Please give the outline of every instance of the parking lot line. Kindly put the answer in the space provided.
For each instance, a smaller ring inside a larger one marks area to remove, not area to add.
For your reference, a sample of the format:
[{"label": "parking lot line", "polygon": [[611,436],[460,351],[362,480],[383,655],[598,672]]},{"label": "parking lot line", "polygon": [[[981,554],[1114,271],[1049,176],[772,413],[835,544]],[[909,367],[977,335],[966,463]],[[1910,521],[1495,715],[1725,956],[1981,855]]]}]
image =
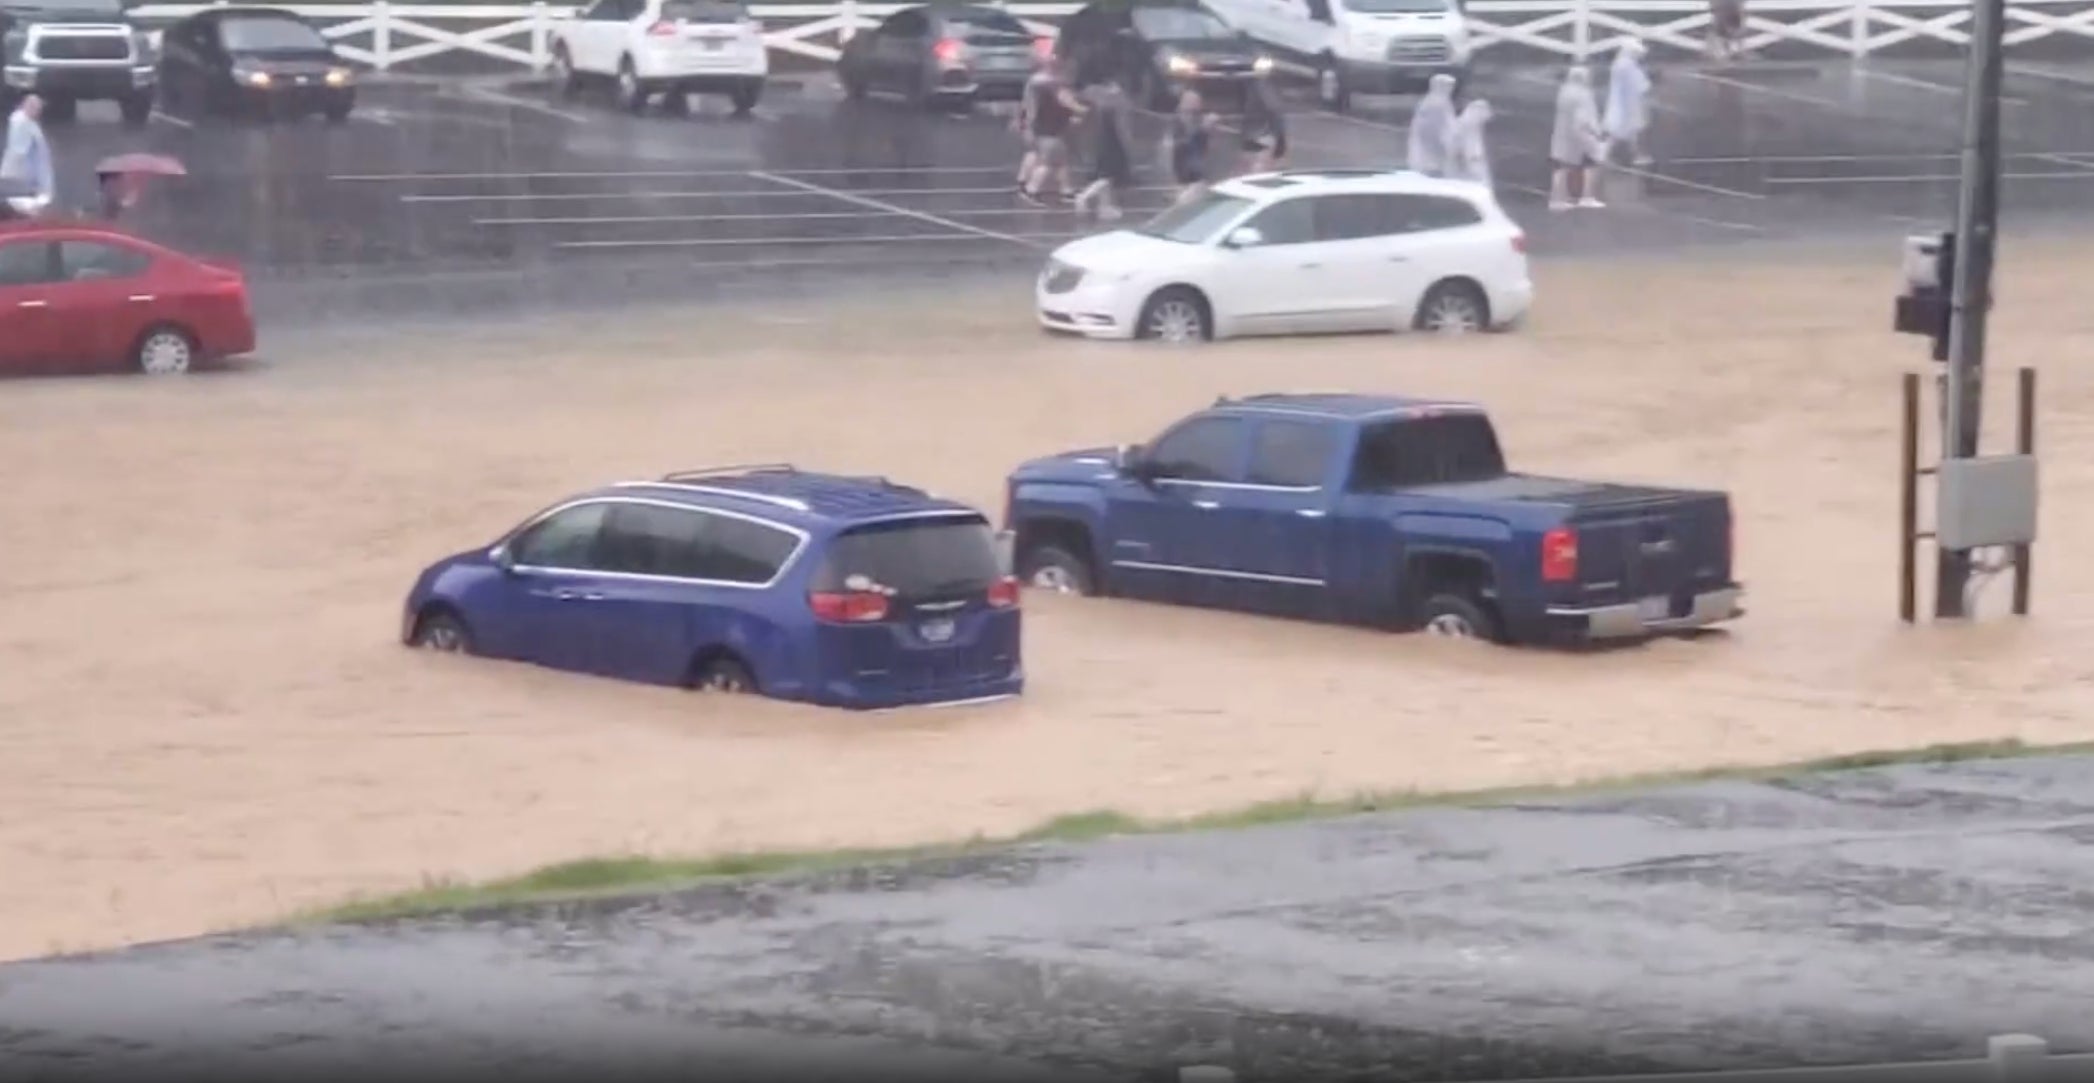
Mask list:
[{"label": "parking lot line", "polygon": [[1033,249],[1043,247],[1036,240],[1065,240],[1077,235],[1070,232],[1002,233],[966,227],[965,233],[918,235],[882,235],[855,237],[708,238],[657,238],[626,240],[592,240],[557,242],[551,247],[562,249],[587,249],[741,247],[792,245],[823,245],[835,247],[913,243],[978,242],[992,240],[1018,244]]},{"label": "parking lot line", "polygon": [[[873,209],[888,211],[898,215],[937,225],[1032,248],[1041,247],[1024,236],[992,230],[872,198],[853,192],[826,187],[812,182],[769,173],[751,171],[750,176],[807,192],[823,194],[842,201]],[[1008,189],[990,189],[990,191],[1002,191]]]},{"label": "parking lot line", "polygon": [[[1962,98],[1966,91],[1962,86],[1942,84],[1873,69],[1863,65],[1855,65],[1853,70],[1862,76],[1897,85]],[[2019,107],[2030,104],[2024,99],[2002,94],[1999,99],[2002,104]]]},{"label": "parking lot line", "polygon": [[[1960,181],[1960,174],[1938,173],[1914,175],[1776,177],[1766,178],[1764,182],[1771,185],[1826,185],[1859,184],[1932,183]],[[2001,174],[2004,180],[2065,179],[2086,181],[2094,179],[2094,167],[2084,167],[2079,169],[2049,172],[2010,172]]]},{"label": "parking lot line", "polygon": [[1834,100],[1807,95],[1690,69],[1676,69],[1676,74],[1718,85],[1759,93],[1811,105],[1818,108],[1849,114],[1855,112],[1852,108]]},{"label": "parking lot line", "polygon": [[[630,191],[531,193],[408,193],[398,197],[403,203],[488,203],[600,201],[661,199],[752,198],[831,198],[862,197],[861,206],[887,206],[877,197],[1014,194],[1014,186],[969,187],[850,189],[834,188],[773,174],[759,173],[737,174],[760,179],[773,179],[798,191],[740,189],[723,191],[692,190],[682,191]],[[1159,191],[1165,189],[1152,187],[1129,189],[1135,191]]]},{"label": "parking lot line", "polygon": [[447,89],[440,94],[458,100],[476,101],[483,104],[504,106],[574,123],[597,123],[599,119],[589,115],[553,106],[537,101],[477,86],[468,85],[456,90]]},{"label": "parking lot line", "polygon": [[166,123],[187,130],[193,130],[196,126],[194,122],[156,109],[150,113],[150,119]]},{"label": "parking lot line", "polygon": [[[737,177],[748,176],[748,170],[674,170],[519,171],[493,172],[355,174],[330,175],[327,180],[346,182],[389,182],[469,180],[591,179]],[[782,169],[769,171],[776,176],[851,176],[869,174],[919,175],[961,174],[1011,174],[1011,166],[936,166]]]},{"label": "parking lot line", "polygon": [[[855,220],[894,217],[893,212],[882,210],[837,212],[809,212],[782,214],[727,214],[535,217],[481,218],[472,220],[475,226],[613,225],[726,222],[743,221],[785,222],[803,220]],[[1057,213],[1054,208],[1028,207],[947,210],[942,214],[956,219],[983,216],[1039,215]],[[1122,206],[1123,213],[1133,215],[1158,213],[1168,204],[1157,204],[1152,206]]]}]

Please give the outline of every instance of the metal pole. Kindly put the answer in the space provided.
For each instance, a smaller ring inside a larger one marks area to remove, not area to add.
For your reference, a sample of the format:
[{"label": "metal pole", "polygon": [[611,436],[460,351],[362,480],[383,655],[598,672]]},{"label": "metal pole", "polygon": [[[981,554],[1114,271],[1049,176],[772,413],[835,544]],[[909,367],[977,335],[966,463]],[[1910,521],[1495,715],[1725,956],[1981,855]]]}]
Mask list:
[{"label": "metal pole", "polygon": [[[2000,176],[2000,104],[2005,0],[1974,0],[1967,74],[1965,126],[1951,311],[1952,316],[1943,458],[1977,455],[1987,317],[1991,299]],[[1971,571],[1971,553],[1937,548],[1936,616],[1961,618]]]},{"label": "metal pole", "polygon": [[1902,439],[1900,471],[1899,582],[1899,617],[1905,623],[1913,623],[1916,617],[1918,460],[1918,436],[1920,385],[1920,374],[1907,372],[1902,378]]},{"label": "metal pole", "polygon": [[[2033,368],[2024,366],[2018,371],[2017,454],[2033,456],[2035,448],[2035,404],[2036,374]],[[2029,610],[2031,570],[2031,544],[2019,544],[2012,547],[2012,561],[2014,574],[2012,588],[2012,614],[2025,617]]]}]

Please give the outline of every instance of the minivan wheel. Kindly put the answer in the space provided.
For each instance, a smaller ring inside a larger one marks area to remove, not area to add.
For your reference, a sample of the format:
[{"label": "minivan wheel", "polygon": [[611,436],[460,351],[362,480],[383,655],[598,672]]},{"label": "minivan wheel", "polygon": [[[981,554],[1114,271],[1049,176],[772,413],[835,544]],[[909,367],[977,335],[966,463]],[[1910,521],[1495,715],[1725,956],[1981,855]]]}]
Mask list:
[{"label": "minivan wheel", "polygon": [[1137,325],[1137,336],[1141,339],[1181,344],[1203,342],[1211,339],[1213,334],[1211,317],[1206,305],[1196,292],[1184,287],[1170,287],[1153,294],[1142,308]]},{"label": "minivan wheel", "polygon": [[1044,545],[1031,550],[1021,562],[1019,578],[1025,587],[1050,593],[1086,596],[1096,593],[1091,568],[1081,557],[1057,546]]},{"label": "minivan wheel", "polygon": [[1443,593],[1429,596],[1417,612],[1419,629],[1426,634],[1445,638],[1499,642],[1502,634],[1495,616],[1480,602],[1464,594]]},{"label": "minivan wheel", "polygon": [[473,650],[471,636],[462,620],[448,610],[436,609],[423,615],[417,623],[412,640],[413,647],[444,653],[470,654]]},{"label": "minivan wheel", "polygon": [[1487,300],[1473,284],[1459,281],[1444,281],[1433,286],[1420,303],[1414,323],[1417,330],[1449,334],[1459,334],[1477,332],[1487,329],[1489,321]]},{"label": "minivan wheel", "polygon": [[699,691],[726,694],[750,694],[757,691],[756,683],[753,675],[745,664],[733,657],[722,657],[711,660],[700,667],[693,678],[692,687]]}]

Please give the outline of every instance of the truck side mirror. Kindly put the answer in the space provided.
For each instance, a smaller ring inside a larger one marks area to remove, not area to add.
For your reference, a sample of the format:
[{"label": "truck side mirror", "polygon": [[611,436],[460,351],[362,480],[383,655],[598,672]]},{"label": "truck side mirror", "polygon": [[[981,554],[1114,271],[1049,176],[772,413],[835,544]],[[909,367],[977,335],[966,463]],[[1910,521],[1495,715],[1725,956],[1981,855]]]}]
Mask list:
[{"label": "truck side mirror", "polygon": [[490,549],[487,555],[489,561],[492,565],[505,574],[514,574],[516,566],[514,555],[505,543]]},{"label": "truck side mirror", "polygon": [[1136,480],[1147,481],[1155,476],[1153,465],[1146,458],[1142,445],[1138,444],[1120,445],[1116,450],[1114,461],[1115,469],[1120,473]]}]

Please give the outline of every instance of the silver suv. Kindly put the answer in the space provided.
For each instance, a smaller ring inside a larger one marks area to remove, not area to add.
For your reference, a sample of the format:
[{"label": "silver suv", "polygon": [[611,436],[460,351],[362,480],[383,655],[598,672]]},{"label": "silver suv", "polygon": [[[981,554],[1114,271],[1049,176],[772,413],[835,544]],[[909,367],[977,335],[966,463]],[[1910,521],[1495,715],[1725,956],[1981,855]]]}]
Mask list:
[{"label": "silver suv", "polygon": [[4,94],[0,94],[0,105],[11,111],[17,99],[33,92],[46,100],[46,118],[60,124],[72,119],[79,101],[101,100],[118,102],[125,121],[133,126],[146,124],[154,105],[157,76],[152,40],[132,22],[123,0],[0,0],[0,58],[4,58]]}]

